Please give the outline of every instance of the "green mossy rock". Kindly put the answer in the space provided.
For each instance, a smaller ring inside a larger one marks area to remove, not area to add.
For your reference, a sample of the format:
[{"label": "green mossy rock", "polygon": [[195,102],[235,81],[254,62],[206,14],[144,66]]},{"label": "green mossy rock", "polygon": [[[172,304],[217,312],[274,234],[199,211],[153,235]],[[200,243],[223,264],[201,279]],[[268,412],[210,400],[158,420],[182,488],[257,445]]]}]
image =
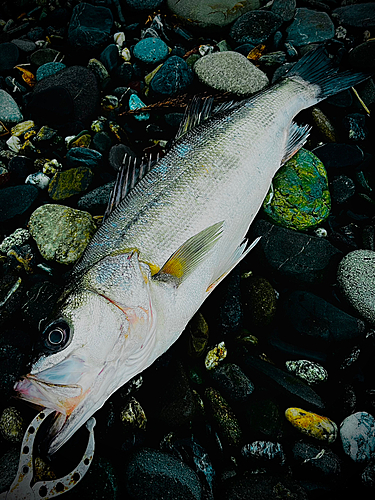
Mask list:
[{"label": "green mossy rock", "polygon": [[272,185],[263,203],[263,210],[274,223],[294,230],[304,230],[317,226],[329,216],[331,206],[327,175],[322,163],[314,154],[302,148],[298,153],[293,156],[276,174],[273,180]]},{"label": "green mossy rock", "polygon": [[83,192],[87,190],[93,178],[93,173],[88,167],[77,167],[61,172],[57,172],[51,180],[48,189],[51,199],[57,201],[66,199],[72,196]]}]

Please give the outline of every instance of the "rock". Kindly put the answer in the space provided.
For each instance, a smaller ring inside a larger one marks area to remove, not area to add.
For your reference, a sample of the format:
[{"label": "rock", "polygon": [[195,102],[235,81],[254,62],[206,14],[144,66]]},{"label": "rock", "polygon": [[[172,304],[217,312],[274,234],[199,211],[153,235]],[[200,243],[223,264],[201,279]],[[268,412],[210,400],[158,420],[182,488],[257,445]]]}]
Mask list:
[{"label": "rock", "polygon": [[3,74],[12,70],[14,66],[16,66],[19,56],[19,51],[17,45],[11,42],[0,43],[0,74]]},{"label": "rock", "polygon": [[351,68],[362,71],[371,72],[375,69],[375,39],[371,39],[359,45],[358,45],[351,50],[348,55],[348,61]]},{"label": "rock", "polygon": [[283,325],[285,334],[290,340],[299,345],[316,349],[331,350],[334,343],[353,341],[364,336],[365,326],[362,321],[352,316],[319,297],[309,292],[295,290],[284,297],[279,307],[283,314]]},{"label": "rock", "polygon": [[132,396],[127,402],[126,406],[123,407],[120,413],[120,419],[122,423],[126,430],[132,429],[133,430],[146,430],[147,418],[145,413],[142,407],[138,401]]},{"label": "rock", "polygon": [[100,165],[102,157],[101,153],[95,150],[88,148],[74,147],[69,149],[66,155],[66,166],[70,168],[74,168],[84,166],[91,169],[95,169]]},{"label": "rock", "polygon": [[327,380],[328,374],[326,370],[322,366],[317,363],[313,362],[309,360],[294,360],[290,361],[286,361],[285,365],[288,371],[300,378],[310,385],[323,382]]},{"label": "rock", "polygon": [[195,472],[189,467],[169,454],[146,448],[142,448],[133,454],[125,470],[125,482],[127,493],[135,500],[153,500],[156,498],[162,498],[166,500],[174,500],[177,498],[183,500],[201,500],[201,486],[198,478]]},{"label": "rock", "polygon": [[[136,110],[142,108],[146,106],[144,102],[139,98],[137,94],[131,94],[129,98],[129,109],[132,110]],[[141,112],[134,115],[134,116],[136,120],[141,121],[148,120],[150,117],[150,113],[146,112]]]},{"label": "rock", "polygon": [[344,451],[353,461],[361,463],[368,462],[375,458],[375,420],[373,416],[366,412],[357,412],[346,417],[340,425],[340,436]]},{"label": "rock", "polygon": [[50,179],[47,175],[42,172],[35,172],[37,173],[30,174],[25,180],[25,184],[30,184],[35,186],[42,190],[46,189],[49,185]]},{"label": "rock", "polygon": [[375,29],[375,2],[369,2],[367,3],[361,3],[353,5],[347,5],[333,10],[332,15],[333,19],[334,19],[345,27],[356,28],[362,32],[366,29],[370,31]]},{"label": "rock", "polygon": [[327,170],[334,168],[342,168],[356,166],[363,160],[363,152],[357,147],[346,144],[332,143],[321,146],[314,149],[313,152],[322,162]]},{"label": "rock", "polygon": [[260,4],[260,0],[247,0],[240,2],[233,0],[220,0],[212,4],[198,0],[167,0],[168,7],[173,13],[187,22],[192,26],[215,29],[229,25],[235,20],[247,11],[259,8]]},{"label": "rock", "polygon": [[7,125],[11,126],[22,121],[23,120],[23,116],[16,102],[10,94],[4,90],[0,89],[0,121]]},{"label": "rock", "polygon": [[162,62],[168,56],[169,52],[167,44],[163,40],[159,38],[153,37],[149,37],[141,40],[134,46],[133,53],[136,58],[145,63],[150,64],[158,64]]},{"label": "rock", "polygon": [[374,324],[375,320],[374,286],[375,280],[375,252],[371,250],[356,250],[347,254],[342,260],[339,265],[337,273],[337,281],[345,298],[356,311],[364,318]]},{"label": "rock", "polygon": [[316,481],[339,478],[341,477],[341,461],[337,455],[331,449],[322,447],[310,442],[299,441],[294,444],[292,449],[293,459],[297,465],[297,472],[304,478],[311,480],[313,477]]},{"label": "rock", "polygon": [[50,62],[44,64],[40,66],[39,67],[36,72],[36,80],[38,81],[42,80],[42,79],[55,74],[60,71],[66,68],[66,65],[61,62]]},{"label": "rock", "polygon": [[18,186],[13,186],[6,188],[0,189],[0,222],[4,222],[16,218],[16,217],[25,213],[30,210],[38,196],[39,191],[35,186],[27,185],[22,185]]},{"label": "rock", "polygon": [[100,61],[101,61],[108,72],[108,73],[112,73],[116,68],[119,62],[119,56],[118,49],[116,44],[110,44],[103,50],[100,56]]},{"label": "rock", "polygon": [[311,236],[288,229],[273,225],[263,220],[258,220],[252,226],[250,239],[263,236],[252,252],[254,256],[259,256],[261,262],[266,264],[266,267],[274,274],[281,278],[290,280],[296,283],[319,283],[327,279],[342,255],[340,251],[332,245],[325,239]]},{"label": "rock", "polygon": [[0,418],[0,432],[3,438],[7,441],[13,443],[21,443],[22,441],[25,430],[24,422],[20,413],[15,407],[6,407],[2,412]]},{"label": "rock", "polygon": [[88,167],[77,167],[61,172],[57,172],[51,180],[48,189],[49,194],[52,200],[59,201],[81,193],[87,190],[93,178],[93,173]]},{"label": "rock", "polygon": [[358,113],[353,113],[345,116],[343,120],[343,126],[346,132],[347,136],[350,141],[363,141],[367,138],[368,134],[368,130],[366,126],[366,119],[364,114]]},{"label": "rock", "polygon": [[372,462],[367,465],[363,471],[361,476],[362,484],[364,484],[364,486],[370,490],[373,490],[375,486],[375,462]]},{"label": "rock", "polygon": [[154,93],[164,96],[172,96],[185,91],[193,81],[193,73],[192,71],[183,59],[177,56],[170,56],[151,80],[150,87]]},{"label": "rock", "polygon": [[125,155],[135,158],[136,156],[134,152],[130,148],[124,144],[116,144],[112,146],[109,152],[108,160],[111,167],[117,172],[121,169]]},{"label": "rock", "polygon": [[207,353],[205,360],[205,366],[207,370],[212,370],[216,369],[219,364],[219,363],[223,362],[227,355],[227,350],[224,342],[221,342]]},{"label": "rock", "polygon": [[238,45],[245,43],[250,43],[256,45],[260,44],[266,41],[279,29],[283,22],[283,19],[278,15],[271,11],[259,10],[254,10],[244,14],[235,21],[230,30],[230,38]]},{"label": "rock", "polygon": [[241,450],[242,455],[247,458],[251,458],[267,462],[271,461],[277,463],[281,465],[285,463],[286,458],[282,447],[280,443],[275,443],[271,441],[255,441],[250,444],[243,446]]},{"label": "rock", "polygon": [[328,188],[327,174],[323,165],[317,157],[309,151],[301,149],[274,175],[271,187],[263,203],[263,210],[271,219],[275,223],[292,229],[303,230],[315,227],[327,218],[330,212],[330,194]]},{"label": "rock", "polygon": [[217,388],[230,403],[241,403],[249,399],[250,396],[254,390],[254,386],[247,376],[243,372],[239,366],[233,363],[225,363],[220,365],[214,370],[209,371],[210,377]]},{"label": "rock", "polygon": [[12,484],[17,473],[19,464],[19,459],[20,453],[19,446],[13,447],[5,452],[0,458],[0,493],[7,492]]},{"label": "rock", "polygon": [[189,322],[186,328],[188,335],[188,349],[189,355],[193,358],[197,358],[201,356],[204,352],[206,348],[209,336],[209,331],[207,323],[201,313],[197,312],[192,318]]},{"label": "rock", "polygon": [[238,95],[247,96],[260,90],[268,84],[268,80],[267,76],[242,54],[232,51],[227,51],[223,52],[218,52],[204,56],[197,61],[194,66],[194,70],[200,81],[206,85],[215,89],[232,93]]},{"label": "rock", "polygon": [[47,63],[54,62],[60,58],[61,56],[60,52],[54,49],[50,48],[43,48],[33,52],[30,56],[30,61],[34,66],[39,67]]},{"label": "rock", "polygon": [[72,47],[78,49],[91,50],[96,49],[102,46],[108,41],[113,24],[113,16],[109,8],[98,6],[93,6],[87,3],[83,2],[73,7],[72,15],[69,23],[68,34],[68,40]]},{"label": "rock", "polygon": [[294,18],[296,6],[296,0],[274,0],[271,9],[273,13],[279,16],[284,20],[282,21],[290,21]]},{"label": "rock", "polygon": [[75,262],[81,255],[96,230],[96,227],[90,214],[64,206],[45,204],[34,211],[30,218],[29,225],[29,229],[32,236],[36,242],[40,252],[45,259],[64,264],[70,264]]},{"label": "rock", "polygon": [[237,446],[241,439],[242,433],[238,421],[229,405],[219,392],[211,387],[205,389],[205,395],[213,418],[219,428],[220,433],[223,437],[229,446]]},{"label": "rock", "polygon": [[276,308],[276,296],[275,291],[271,284],[266,279],[259,277],[249,276],[251,277],[242,277],[241,282],[241,288],[243,300],[244,314],[244,323],[256,326],[266,326],[270,324],[275,316]]},{"label": "rock", "polygon": [[30,234],[28,230],[23,228],[19,228],[14,231],[14,233],[10,235],[3,240],[0,245],[0,252],[6,254],[12,247],[16,245],[18,246],[23,244],[30,238]]},{"label": "rock", "polygon": [[162,4],[164,0],[125,0],[125,4],[130,7],[136,10],[148,10],[157,9]]},{"label": "rock", "polygon": [[114,187],[114,181],[97,188],[85,194],[78,200],[77,205],[79,209],[87,211],[96,215],[100,215],[104,213],[109,201],[112,192]]},{"label": "rock", "polygon": [[335,29],[333,23],[327,13],[305,8],[297,8],[294,20],[286,30],[287,32],[287,41],[298,47],[313,43],[326,41],[334,37],[335,33]]},{"label": "rock", "polygon": [[331,443],[336,440],[338,430],[336,424],[328,418],[314,413],[305,411],[300,408],[288,408],[285,412],[285,416],[292,425],[302,433],[306,434],[319,440],[323,440]]},{"label": "rock", "polygon": [[[66,121],[73,112],[72,119],[84,122],[90,119],[94,113],[99,102],[99,89],[95,75],[88,69],[82,66],[71,66],[53,75],[45,78],[39,82],[34,88],[32,98],[29,104],[30,111],[39,122],[45,122],[55,124]],[[87,4],[79,4],[78,6]]]},{"label": "rock", "polygon": [[283,419],[278,405],[272,399],[256,399],[256,393],[254,393],[254,398],[250,399],[247,405],[244,405],[243,412],[245,416],[244,432],[248,431],[251,436],[258,435],[260,439],[275,440],[282,438]]},{"label": "rock", "polygon": [[337,134],[335,128],[329,118],[322,112],[320,108],[316,107],[312,107],[312,117],[314,121],[321,134],[326,140],[328,142],[333,142],[333,143],[337,142]]},{"label": "rock", "polygon": [[342,175],[333,177],[331,184],[330,182],[330,187],[332,202],[340,204],[347,202],[355,193],[355,184],[353,180],[349,177]]},{"label": "rock", "polygon": [[19,50],[27,54],[29,54],[36,50],[37,46],[36,45],[33,41],[25,39],[14,39],[10,42],[17,46]]}]

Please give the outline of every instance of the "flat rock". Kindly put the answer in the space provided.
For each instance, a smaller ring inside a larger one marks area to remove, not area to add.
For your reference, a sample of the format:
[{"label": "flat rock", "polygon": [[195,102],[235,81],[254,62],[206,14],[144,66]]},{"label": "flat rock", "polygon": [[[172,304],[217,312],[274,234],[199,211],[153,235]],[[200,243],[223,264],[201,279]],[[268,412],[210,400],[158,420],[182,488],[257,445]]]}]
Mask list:
[{"label": "flat rock", "polygon": [[348,5],[335,9],[332,13],[332,17],[345,27],[357,28],[363,31],[366,30],[371,30],[375,29],[375,2],[369,2],[367,3],[360,3],[352,5]]},{"label": "flat rock", "polygon": [[113,17],[110,9],[100,6],[93,6],[90,4],[83,2],[74,7],[69,24],[68,33],[68,40],[72,47],[79,49],[90,50],[97,48],[103,45],[108,41],[113,24]]},{"label": "flat rock", "polygon": [[279,28],[283,22],[283,18],[271,11],[259,10],[254,10],[244,14],[236,20],[230,30],[230,38],[237,44],[250,43],[256,45],[264,42],[270,38]]},{"label": "flat rock", "polygon": [[89,213],[59,205],[45,204],[34,211],[29,220],[29,230],[37,245],[41,254],[45,259],[64,264],[70,264],[75,262],[82,254],[92,236],[97,229],[91,215]]},{"label": "flat rock", "polygon": [[61,58],[61,54],[57,50],[50,48],[44,48],[37,50],[30,55],[30,61],[34,66],[38,67],[43,65],[47,63],[56,61],[56,59],[59,60],[59,55]]},{"label": "flat rock", "polygon": [[36,80],[38,81],[42,80],[42,79],[55,74],[59,71],[60,71],[66,68],[66,65],[61,62],[49,62],[44,64],[40,66],[39,67],[36,72]]},{"label": "flat rock", "polygon": [[291,43],[296,47],[323,41],[328,40],[334,37],[335,31],[333,23],[327,13],[303,8],[298,8],[296,11],[295,17],[291,25],[287,29],[287,41]]},{"label": "flat rock", "polygon": [[375,420],[373,416],[366,412],[357,412],[344,419],[340,426],[340,435],[344,451],[350,458],[356,462],[368,462],[375,458]]},{"label": "flat rock", "polygon": [[219,28],[230,24],[237,19],[247,11],[260,8],[260,0],[246,0],[239,2],[235,0],[220,0],[212,3],[200,0],[167,0],[168,7],[173,13],[187,22],[191,25],[201,28]]},{"label": "flat rock", "polygon": [[342,260],[339,265],[337,273],[337,281],[345,298],[356,311],[364,318],[375,325],[375,303],[374,299],[375,275],[375,252],[371,250],[356,250],[347,254]]},{"label": "flat rock", "polygon": [[88,168],[83,166],[56,173],[49,183],[48,190],[50,196],[54,201],[62,200],[83,192],[87,190],[93,178],[93,172]]},{"label": "flat rock", "polygon": [[225,51],[223,52],[217,52],[203,57],[194,64],[194,70],[200,81],[212,88],[242,96],[246,96],[256,92],[268,85],[268,80],[267,76],[242,54],[234,51]]},{"label": "flat rock", "polygon": [[11,126],[22,121],[23,120],[23,116],[20,110],[18,105],[11,95],[3,89],[0,89],[0,121],[7,125]]},{"label": "flat rock", "polygon": [[158,64],[164,60],[168,56],[169,52],[168,46],[162,39],[155,37],[148,37],[141,40],[134,46],[133,53],[136,58],[145,63],[150,64]]}]

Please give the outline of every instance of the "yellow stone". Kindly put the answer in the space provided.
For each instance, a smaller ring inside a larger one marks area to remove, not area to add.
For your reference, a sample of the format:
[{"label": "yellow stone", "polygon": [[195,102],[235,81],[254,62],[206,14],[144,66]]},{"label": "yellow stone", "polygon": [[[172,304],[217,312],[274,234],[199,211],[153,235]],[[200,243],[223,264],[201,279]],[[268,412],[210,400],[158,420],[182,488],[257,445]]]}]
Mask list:
[{"label": "yellow stone", "polygon": [[334,442],[337,436],[338,429],[336,424],[328,418],[311,412],[308,412],[300,408],[291,407],[285,411],[285,415],[289,422],[301,432],[317,439],[326,441],[330,443]]},{"label": "yellow stone", "polygon": [[24,133],[31,128],[35,126],[34,122],[35,121],[29,120],[18,123],[15,126],[11,128],[11,135],[18,137],[19,137]]}]

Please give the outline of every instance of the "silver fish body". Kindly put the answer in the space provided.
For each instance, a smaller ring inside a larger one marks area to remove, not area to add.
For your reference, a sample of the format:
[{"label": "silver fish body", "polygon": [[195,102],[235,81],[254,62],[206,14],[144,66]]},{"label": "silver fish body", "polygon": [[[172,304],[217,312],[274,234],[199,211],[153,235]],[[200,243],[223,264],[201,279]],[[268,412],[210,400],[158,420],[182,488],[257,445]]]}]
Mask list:
[{"label": "silver fish body", "polygon": [[308,130],[293,124],[293,118],[299,111],[365,78],[348,73],[341,79],[336,75],[323,51],[319,49],[296,64],[296,69],[285,79],[254,97],[233,105],[231,109],[216,114],[181,137],[166,155],[132,190],[108,218],[92,239],[83,256],[72,271],[72,280],[59,305],[54,319],[42,334],[46,343],[46,351],[34,365],[30,373],[16,384],[15,388],[21,398],[57,411],[59,415],[52,433],[50,453],[56,451],[118,388],[147,367],[176,341],[188,322],[212,290],[248,252],[244,238],[268,191],[272,178],[282,162],[300,148],[306,140]]}]

